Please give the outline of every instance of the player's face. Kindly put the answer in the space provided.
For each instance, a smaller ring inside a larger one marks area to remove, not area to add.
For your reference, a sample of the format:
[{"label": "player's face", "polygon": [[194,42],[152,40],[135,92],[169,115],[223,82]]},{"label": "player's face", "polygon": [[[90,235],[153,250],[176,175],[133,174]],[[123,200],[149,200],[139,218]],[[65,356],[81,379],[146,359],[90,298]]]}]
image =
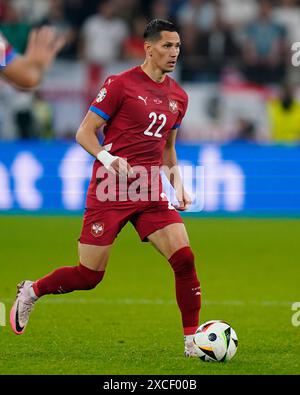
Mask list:
[{"label": "player's face", "polygon": [[180,38],[177,32],[162,31],[160,34],[160,39],[152,44],[150,52],[152,56],[151,57],[152,62],[158,67],[165,73],[168,72],[172,72],[175,68],[177,60],[179,55],[180,49]]}]

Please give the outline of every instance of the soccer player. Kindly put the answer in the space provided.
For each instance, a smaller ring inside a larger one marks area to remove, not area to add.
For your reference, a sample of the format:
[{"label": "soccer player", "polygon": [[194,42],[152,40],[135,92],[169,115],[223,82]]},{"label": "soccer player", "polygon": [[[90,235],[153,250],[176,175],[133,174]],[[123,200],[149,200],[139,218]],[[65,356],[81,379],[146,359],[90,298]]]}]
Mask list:
[{"label": "soccer player", "polygon": [[57,37],[57,36],[53,28],[46,26],[34,30],[30,34],[26,50],[24,55],[19,55],[0,33],[0,75],[21,89],[26,89],[35,88],[41,81],[43,76],[51,64],[59,50],[63,47],[65,40],[63,36]]},{"label": "soccer player", "polygon": [[[180,39],[177,29],[171,22],[156,19],[147,24],[144,35],[146,57],[143,64],[107,79],[78,129],[76,139],[83,148],[96,158],[88,191],[82,229],[79,241],[79,254],[80,262],[77,266],[60,268],[35,282],[25,281],[18,285],[17,297],[11,311],[10,320],[13,331],[17,334],[22,334],[28,322],[30,313],[36,300],[44,295],[66,293],[76,290],[88,290],[94,288],[103,278],[113,243],[117,235],[125,224],[129,221],[133,224],[142,241],[150,241],[153,245],[169,262],[174,272],[177,303],[181,313],[186,356],[196,356],[192,338],[198,326],[201,303],[200,283],[197,277],[193,254],[182,218],[176,210],[168,201],[162,190],[162,184],[158,169],[162,164],[170,168],[175,167],[175,172],[169,175],[170,183],[175,186],[178,201],[177,210],[182,211],[187,209],[191,203],[191,199],[185,190],[176,167],[177,163],[175,145],[176,133],[185,114],[188,100],[187,93],[167,74],[174,71],[180,50]],[[107,181],[110,174],[117,179],[116,193],[108,194],[110,199],[101,199],[114,182]],[[124,200],[124,185],[130,190],[141,194],[142,199],[129,198],[130,192]],[[105,124],[103,146],[99,145],[96,131]],[[137,184],[137,174],[144,170],[150,176]]]}]

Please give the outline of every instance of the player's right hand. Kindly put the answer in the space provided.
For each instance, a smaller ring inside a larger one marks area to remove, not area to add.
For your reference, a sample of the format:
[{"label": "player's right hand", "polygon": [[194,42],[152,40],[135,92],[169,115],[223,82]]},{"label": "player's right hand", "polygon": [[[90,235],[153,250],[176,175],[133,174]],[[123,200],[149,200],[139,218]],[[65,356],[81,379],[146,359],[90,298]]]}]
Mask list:
[{"label": "player's right hand", "polygon": [[115,173],[119,175],[124,177],[126,176],[130,178],[134,173],[133,170],[129,164],[125,159],[118,157],[111,163],[110,167]]},{"label": "player's right hand", "polygon": [[103,164],[106,169],[116,174],[124,177],[125,176],[130,177],[134,174],[133,170],[129,164],[125,159],[118,156],[113,155],[104,149],[102,149],[96,156],[97,159]]}]

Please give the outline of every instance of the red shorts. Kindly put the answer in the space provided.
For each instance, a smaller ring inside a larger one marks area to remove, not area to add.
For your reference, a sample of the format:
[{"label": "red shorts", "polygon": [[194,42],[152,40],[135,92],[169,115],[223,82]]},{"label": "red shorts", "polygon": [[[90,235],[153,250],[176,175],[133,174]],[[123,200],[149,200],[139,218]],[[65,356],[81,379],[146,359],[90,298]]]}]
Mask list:
[{"label": "red shorts", "polygon": [[166,198],[162,200],[151,202],[152,201],[145,202],[141,201],[135,202],[129,201],[123,202],[99,202],[99,208],[86,208],[83,219],[83,225],[79,241],[84,244],[88,244],[102,246],[112,244],[118,234],[129,220],[137,231],[142,241],[148,241],[147,236],[158,230],[163,228],[168,225],[175,223],[183,223],[182,219],[178,213],[169,203]]}]

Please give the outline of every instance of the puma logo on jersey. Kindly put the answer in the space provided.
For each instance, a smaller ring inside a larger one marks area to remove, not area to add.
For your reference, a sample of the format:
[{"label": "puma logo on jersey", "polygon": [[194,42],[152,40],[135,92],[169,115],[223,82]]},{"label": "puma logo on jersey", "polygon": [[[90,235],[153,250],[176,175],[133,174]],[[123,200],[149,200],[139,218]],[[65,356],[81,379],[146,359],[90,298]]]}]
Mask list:
[{"label": "puma logo on jersey", "polygon": [[142,100],[143,102],[144,100],[145,105],[147,105],[147,101],[146,103],[147,97],[143,98],[142,96],[138,96],[138,99]]}]

